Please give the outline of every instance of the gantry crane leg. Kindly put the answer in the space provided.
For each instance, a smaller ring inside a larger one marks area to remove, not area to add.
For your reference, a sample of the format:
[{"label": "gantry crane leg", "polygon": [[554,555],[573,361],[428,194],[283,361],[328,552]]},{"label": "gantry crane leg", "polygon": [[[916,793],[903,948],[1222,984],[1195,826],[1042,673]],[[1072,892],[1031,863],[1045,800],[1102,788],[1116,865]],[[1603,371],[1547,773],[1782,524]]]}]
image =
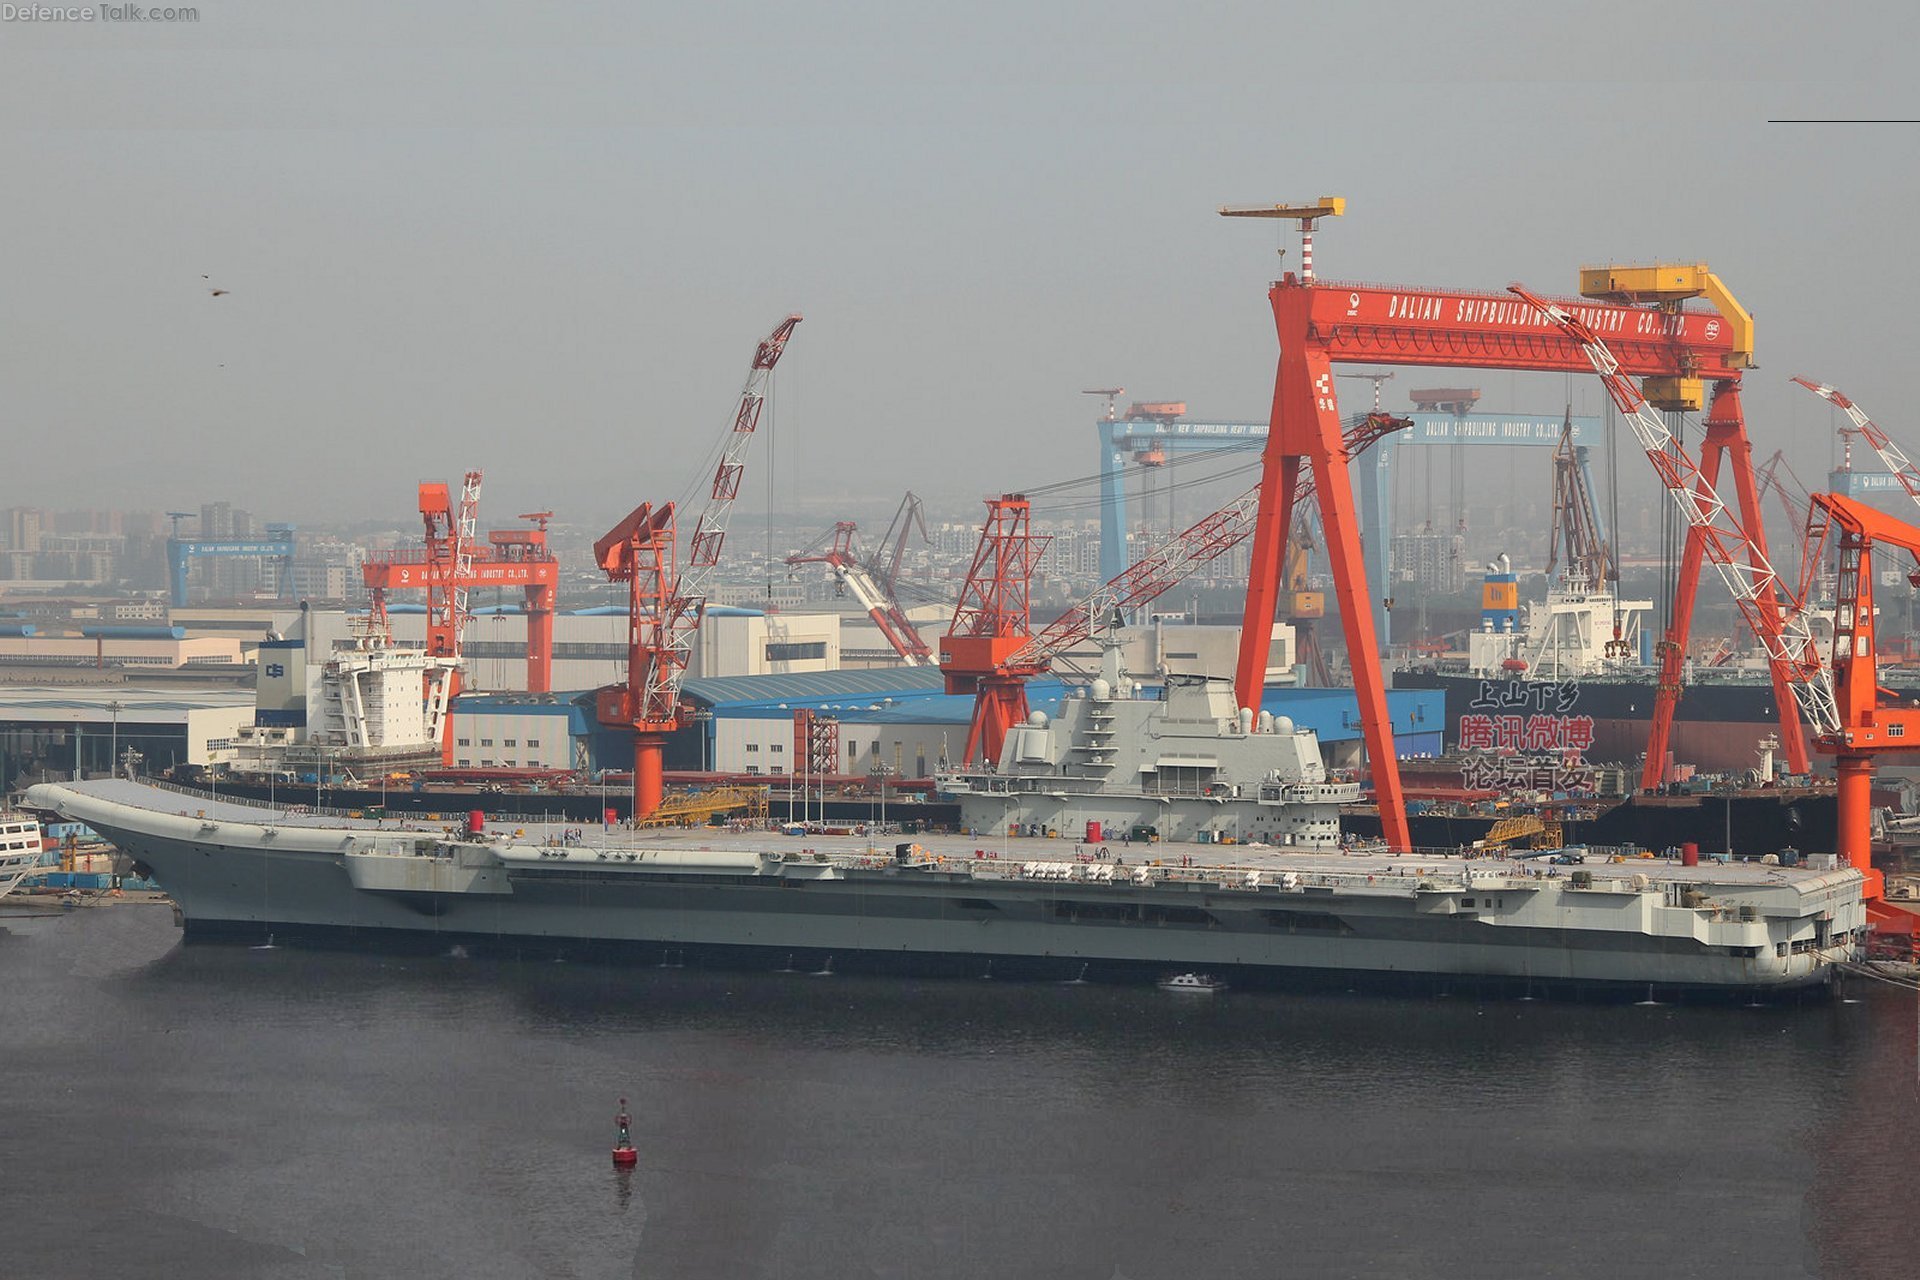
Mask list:
[{"label": "gantry crane leg", "polygon": [[1308,341],[1311,291],[1275,288],[1271,293],[1281,349],[1262,483],[1262,494],[1235,690],[1241,706],[1259,710],[1286,545],[1301,459],[1311,464],[1330,566],[1345,633],[1365,745],[1383,832],[1391,849],[1409,850],[1410,840],[1369,597],[1348,463],[1333,385],[1332,362],[1325,349]]}]

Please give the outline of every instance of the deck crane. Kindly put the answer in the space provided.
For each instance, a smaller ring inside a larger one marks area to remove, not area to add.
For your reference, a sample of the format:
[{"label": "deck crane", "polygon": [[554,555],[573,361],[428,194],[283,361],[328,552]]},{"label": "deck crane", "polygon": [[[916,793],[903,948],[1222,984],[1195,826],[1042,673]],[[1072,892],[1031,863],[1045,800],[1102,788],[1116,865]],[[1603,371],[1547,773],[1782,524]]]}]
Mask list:
[{"label": "deck crane", "polygon": [[[1042,550],[1027,532],[1028,501],[1016,494],[989,500],[989,516],[948,635],[942,639],[940,661],[949,693],[976,696],[963,761],[997,761],[1006,730],[1026,718],[1025,679],[1048,671],[1054,657],[1082,641],[1113,617],[1154,599],[1187,578],[1193,570],[1232,549],[1253,533],[1262,497],[1256,486],[1159,546],[1035,634],[1028,634],[1026,581]],[[1410,419],[1370,413],[1356,422],[1342,436],[1346,457],[1356,456],[1386,434],[1412,426]],[[1299,496],[1312,498],[1314,479],[1309,471],[1300,476]],[[982,602],[1001,601],[997,608]]]},{"label": "deck crane", "polygon": [[1916,504],[1920,504],[1920,470],[1877,424],[1864,414],[1853,401],[1836,388],[1800,377],[1793,377],[1793,381],[1841,409],[1850,419],[1853,431],[1868,441],[1889,473],[1893,474]]},{"label": "deck crane", "polygon": [[1765,648],[1777,698],[1784,702],[1791,695],[1815,735],[1839,733],[1842,728],[1831,675],[1821,664],[1805,612],[1782,608],[1783,585],[1772,568],[1765,548],[1729,510],[1676,434],[1658,416],[1597,333],[1569,311],[1514,284],[1509,290],[1538,310],[1582,348],[1615,405],[1634,432],[1660,479],[1706,559],[1714,565],[1750,628]]},{"label": "deck crane", "polygon": [[689,542],[685,569],[676,567],[677,515],[671,502],[655,510],[644,502],[595,544],[596,561],[612,580],[630,584],[627,683],[600,690],[596,701],[599,721],[631,728],[635,736],[634,818],[646,819],[660,807],[664,792],[664,750],[667,737],[682,725],[679,697],[744,471],[744,459],[764,406],[766,383],[801,315],[791,313],[756,348],[731,428],[725,438],[708,499]]},{"label": "deck crane", "polygon": [[790,567],[811,563],[826,563],[843,592],[851,592],[888,644],[908,667],[930,665],[932,653],[889,591],[883,590],[868,564],[859,555],[855,539],[857,528],[856,522],[841,521],[808,548],[786,557],[785,563]]}]

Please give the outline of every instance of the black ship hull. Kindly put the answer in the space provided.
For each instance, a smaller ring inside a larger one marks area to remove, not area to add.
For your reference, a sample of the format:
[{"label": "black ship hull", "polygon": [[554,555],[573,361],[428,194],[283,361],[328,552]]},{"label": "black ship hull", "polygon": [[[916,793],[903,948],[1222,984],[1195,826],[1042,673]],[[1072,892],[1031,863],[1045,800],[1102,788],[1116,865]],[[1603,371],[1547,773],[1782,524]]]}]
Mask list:
[{"label": "black ship hull", "polygon": [[[1393,688],[1443,690],[1445,701],[1443,735],[1446,748],[1470,750],[1480,744],[1474,730],[1488,731],[1483,721],[1512,713],[1529,716],[1545,712],[1580,724],[1580,737],[1592,739],[1582,752],[1589,763],[1635,765],[1645,754],[1655,699],[1654,680],[1590,679],[1561,682],[1520,682],[1426,669],[1406,669],[1393,673]],[[1677,705],[1670,744],[1672,760],[1710,772],[1735,773],[1756,768],[1761,740],[1781,734],[1778,707],[1770,681],[1764,678],[1705,682],[1686,686]]]},{"label": "black ship hull", "polygon": [[[1563,843],[1602,846],[1632,845],[1657,851],[1694,842],[1706,856],[1730,851],[1745,857],[1793,849],[1805,852],[1832,852],[1837,830],[1837,801],[1832,791],[1770,790],[1726,794],[1670,796],[1638,795],[1622,800],[1590,819],[1562,821]],[[1418,848],[1453,849],[1485,839],[1500,815],[1425,812],[1408,815],[1411,842]],[[1377,813],[1351,812],[1342,816],[1342,830],[1359,837],[1377,837],[1382,833]]]}]

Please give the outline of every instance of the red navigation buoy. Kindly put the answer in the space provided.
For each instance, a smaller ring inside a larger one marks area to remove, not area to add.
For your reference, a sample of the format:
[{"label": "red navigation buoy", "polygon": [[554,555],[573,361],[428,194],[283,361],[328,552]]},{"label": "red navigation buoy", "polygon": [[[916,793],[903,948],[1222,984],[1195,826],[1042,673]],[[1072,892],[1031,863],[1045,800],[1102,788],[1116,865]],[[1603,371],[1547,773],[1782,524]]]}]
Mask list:
[{"label": "red navigation buoy", "polygon": [[614,1167],[625,1168],[635,1167],[637,1161],[637,1152],[631,1144],[630,1133],[631,1120],[628,1110],[627,1098],[621,1097],[619,1101],[619,1109],[615,1118],[617,1133],[617,1140],[611,1154]]}]

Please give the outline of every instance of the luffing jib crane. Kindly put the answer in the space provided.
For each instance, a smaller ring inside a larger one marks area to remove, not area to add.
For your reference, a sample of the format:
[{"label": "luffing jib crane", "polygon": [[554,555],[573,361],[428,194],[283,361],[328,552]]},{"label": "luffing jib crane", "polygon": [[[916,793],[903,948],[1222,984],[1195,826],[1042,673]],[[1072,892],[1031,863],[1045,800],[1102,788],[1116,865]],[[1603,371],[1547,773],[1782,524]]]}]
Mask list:
[{"label": "luffing jib crane", "polygon": [[597,709],[600,722],[630,727],[635,734],[634,817],[642,820],[658,810],[664,794],[664,750],[667,737],[682,724],[679,697],[743,475],[746,454],[764,407],[766,383],[801,315],[791,313],[756,348],[734,418],[723,445],[707,503],[696,524],[684,570],[675,567],[676,516],[671,502],[656,510],[643,503],[596,543],[596,560],[612,579],[630,583],[628,678],[625,685],[600,690]]},{"label": "luffing jib crane", "polygon": [[[940,661],[949,693],[975,695],[975,703],[963,760],[997,762],[1007,729],[1026,717],[1025,680],[1049,670],[1054,657],[1082,641],[1114,616],[1147,603],[1188,578],[1193,571],[1235,547],[1253,533],[1262,493],[1255,487],[1156,548],[1036,633],[1028,635],[1027,580],[1046,542],[1027,533],[1029,503],[1017,494],[988,501],[990,512],[949,633],[942,641]],[[1375,412],[1360,419],[1343,435],[1342,458],[1356,456],[1385,435],[1411,426],[1411,420]],[[1301,474],[1299,494],[1310,498],[1315,488],[1312,473]]]},{"label": "luffing jib crane", "polygon": [[[1834,756],[1838,789],[1838,853],[1866,877],[1870,917],[1879,922],[1901,914],[1878,905],[1884,880],[1871,865],[1871,790],[1874,756],[1885,752],[1910,751],[1920,738],[1920,708],[1882,706],[1882,696],[1890,697],[1878,681],[1874,619],[1872,554],[1876,545],[1898,547],[1920,558],[1920,530],[1839,493],[1815,493],[1810,546],[1822,546],[1830,526],[1839,530],[1831,678],[1836,701],[1836,719],[1815,736],[1815,750]],[[1920,587],[1920,572],[1909,572],[1909,581]]]},{"label": "luffing jib crane", "polygon": [[678,695],[687,649],[672,643],[671,630],[675,622],[678,576],[675,560],[675,512],[671,502],[656,511],[644,502],[595,544],[595,560],[611,579],[628,583],[627,683],[600,689],[596,702],[599,722],[629,727],[635,735],[634,780],[635,817],[649,816],[659,808],[664,792],[664,747],[667,736],[680,726]]},{"label": "luffing jib crane", "polygon": [[791,567],[809,563],[826,563],[843,590],[851,593],[887,642],[907,666],[923,666],[931,663],[931,651],[891,594],[883,589],[857,551],[855,541],[856,523],[842,520],[810,547],[787,557],[785,563]]}]

